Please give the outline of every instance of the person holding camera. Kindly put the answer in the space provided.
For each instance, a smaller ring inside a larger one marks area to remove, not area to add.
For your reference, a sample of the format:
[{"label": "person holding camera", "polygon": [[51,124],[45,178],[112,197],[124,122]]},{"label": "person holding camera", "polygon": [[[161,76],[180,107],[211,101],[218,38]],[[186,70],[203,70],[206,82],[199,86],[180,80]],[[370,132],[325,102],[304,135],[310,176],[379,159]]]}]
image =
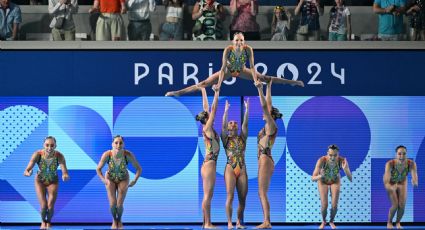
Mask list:
[{"label": "person holding camera", "polygon": [[403,20],[403,15],[405,11],[406,0],[374,0],[373,9],[374,13],[378,14],[379,16],[378,34],[378,38],[385,41],[398,41],[402,40],[403,30],[404,25]]},{"label": "person holding camera", "polygon": [[407,6],[406,14],[409,18],[410,24],[410,30],[409,32],[411,41],[420,41],[418,40],[424,41],[425,39],[425,0],[409,0]]},{"label": "person holding camera", "polygon": [[50,24],[51,31],[52,35],[54,41],[71,40],[75,40],[75,26],[72,15],[78,12],[78,4],[77,0],[49,0],[48,9],[49,13],[53,15],[53,18]]},{"label": "person holding camera", "polygon": [[221,4],[214,0],[198,0],[195,4],[193,8],[192,15],[192,19],[196,21],[192,31],[193,33],[193,40],[215,40],[222,39],[223,37],[221,25],[219,22],[224,20],[225,15],[224,12],[224,8]]},{"label": "person holding camera", "polygon": [[351,40],[351,13],[348,7],[345,6],[345,0],[335,0],[334,4],[331,8],[329,14],[329,22],[327,27],[329,32],[328,37],[328,41],[342,41]]},{"label": "person holding camera", "polygon": [[296,32],[296,39],[299,41],[316,41],[320,40],[320,29],[319,16],[323,15],[324,9],[323,5],[317,0],[299,0],[294,12],[295,15],[300,15],[299,24],[298,28]]},{"label": "person holding camera", "polygon": [[292,16],[288,9],[282,6],[276,6],[274,9],[274,13],[271,26],[271,33],[272,37],[271,40],[274,41],[287,41],[291,27]]},{"label": "person holding camera", "polygon": [[261,40],[260,27],[256,20],[256,17],[258,14],[259,5],[257,0],[231,0],[229,6],[230,10],[230,14],[233,18],[230,27],[230,37],[229,39],[233,38],[236,33],[242,32],[246,40]]},{"label": "person holding camera", "polygon": [[178,40],[183,40],[183,15],[185,6],[185,2],[182,0],[162,0],[163,4],[165,7],[166,12],[165,17],[165,22],[162,24],[161,29],[159,40],[163,41]]}]

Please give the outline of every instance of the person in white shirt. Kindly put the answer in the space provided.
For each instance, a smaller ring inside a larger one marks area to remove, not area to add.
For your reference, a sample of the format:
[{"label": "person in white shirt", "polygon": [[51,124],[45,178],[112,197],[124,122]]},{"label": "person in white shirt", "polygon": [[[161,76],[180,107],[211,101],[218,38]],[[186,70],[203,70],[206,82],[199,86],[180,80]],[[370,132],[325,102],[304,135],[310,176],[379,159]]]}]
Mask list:
[{"label": "person in white shirt", "polygon": [[49,13],[53,15],[53,18],[50,24],[51,31],[52,35],[54,41],[71,40],[75,40],[75,26],[72,15],[78,12],[78,4],[77,0],[49,0],[48,9]]},{"label": "person in white shirt", "polygon": [[129,21],[128,28],[128,36],[129,40],[149,40],[152,30],[152,26],[150,20],[150,13],[155,11],[156,5],[155,0],[127,0],[128,16]]},{"label": "person in white shirt", "polygon": [[166,18],[165,22],[162,26],[161,32],[160,35],[160,40],[164,41],[171,40],[183,40],[183,14],[184,4],[183,0],[163,0],[163,3],[166,8]]},{"label": "person in white shirt", "polygon": [[351,14],[349,8],[344,5],[344,1],[342,0],[335,0],[335,5],[331,8],[330,13],[330,17],[328,25],[329,37],[328,41],[340,41],[351,40]]}]

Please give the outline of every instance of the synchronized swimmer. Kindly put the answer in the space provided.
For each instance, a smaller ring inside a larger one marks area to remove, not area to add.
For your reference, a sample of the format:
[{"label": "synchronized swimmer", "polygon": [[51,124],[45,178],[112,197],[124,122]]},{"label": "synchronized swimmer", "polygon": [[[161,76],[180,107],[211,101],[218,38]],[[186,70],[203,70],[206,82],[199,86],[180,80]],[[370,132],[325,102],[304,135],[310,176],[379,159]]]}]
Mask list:
[{"label": "synchronized swimmer", "polygon": [[248,188],[248,178],[245,163],[245,158],[246,142],[248,135],[248,118],[249,102],[248,100],[244,102],[245,108],[245,113],[240,134],[238,134],[238,123],[234,120],[228,121],[228,112],[230,105],[226,99],[225,109],[223,116],[221,137],[227,158],[227,163],[225,167],[224,177],[226,186],[227,197],[226,200],[226,213],[228,221],[228,230],[233,228],[232,218],[233,208],[232,206],[234,195],[235,186],[238,194],[239,205],[237,212],[237,218],[236,227],[239,229],[247,228],[244,225],[244,213]]},{"label": "synchronized swimmer", "polygon": [[[233,44],[225,48],[223,52],[222,63],[221,69],[210,76],[205,80],[195,85],[190,86],[177,91],[166,92],[166,96],[179,96],[197,91],[199,87],[205,88],[215,84],[219,89],[223,81],[231,77],[239,77],[246,80],[250,80],[256,82],[259,80],[262,82],[267,82],[271,81],[276,84],[289,84],[304,87],[304,83],[301,81],[288,80],[283,78],[269,76],[261,74],[255,70],[254,63],[254,55],[252,47],[245,44],[244,35],[241,33],[235,33],[232,42]],[[249,61],[250,68],[249,69],[245,66],[247,61]]]},{"label": "synchronized swimmer", "polygon": [[263,112],[263,119],[266,122],[263,128],[259,131],[257,139],[258,151],[257,158],[258,156],[258,190],[263,211],[263,217],[264,215],[263,223],[256,227],[260,229],[267,228],[271,228],[270,213],[270,206],[267,195],[271,179],[274,169],[274,162],[272,156],[272,150],[277,134],[277,126],[275,120],[281,118],[282,116],[278,109],[272,106],[272,101],[271,90],[272,80],[267,83],[266,97],[264,96],[263,89],[263,83],[258,81],[254,85],[257,87]]},{"label": "synchronized swimmer", "polygon": [[392,220],[397,211],[396,224],[397,230],[402,228],[401,223],[400,223],[403,216],[407,198],[407,177],[408,173],[411,173],[413,186],[418,186],[418,180],[416,163],[412,160],[407,158],[407,148],[402,145],[395,147],[396,154],[395,158],[387,162],[385,166],[385,171],[383,179],[385,188],[388,194],[391,204],[388,215],[387,228],[392,230],[393,226]]},{"label": "synchronized swimmer", "polygon": [[203,111],[196,116],[196,120],[201,122],[203,126],[202,130],[202,134],[204,138],[205,150],[205,158],[201,168],[201,174],[203,181],[203,187],[204,195],[202,203],[203,221],[203,228],[210,229],[216,228],[211,222],[211,202],[213,195],[216,178],[216,168],[220,147],[220,139],[218,135],[213,126],[216,114],[219,94],[219,89],[215,87],[212,88],[215,92],[211,110],[211,112],[209,108],[208,100],[205,88],[201,88],[203,101]]},{"label": "synchronized swimmer", "polygon": [[32,175],[35,164],[38,164],[38,169],[35,179],[35,189],[40,206],[41,224],[40,229],[44,229],[51,228],[51,221],[54,214],[54,206],[56,201],[58,190],[58,178],[57,169],[60,165],[62,172],[62,180],[68,182],[69,178],[68,172],[63,154],[56,150],[56,139],[52,135],[45,138],[42,150],[38,150],[33,153],[30,161],[23,174],[28,177]]},{"label": "synchronized swimmer", "polygon": [[349,180],[352,181],[352,175],[348,163],[347,159],[340,156],[338,146],[334,145],[330,145],[328,148],[327,155],[319,158],[316,164],[312,177],[312,181],[317,181],[321,202],[321,206],[322,222],[318,229],[323,229],[327,222],[326,222],[328,203],[328,194],[330,189],[331,195],[331,204],[330,219],[329,224],[333,230],[336,228],[334,221],[337,212],[341,182],[340,170],[343,169],[344,172]]},{"label": "synchronized swimmer", "polygon": [[[105,185],[107,191],[111,214],[112,214],[113,220],[111,228],[113,229],[120,228],[124,228],[121,219],[124,209],[123,205],[128,188],[134,186],[141,174],[142,169],[135,157],[134,154],[124,148],[124,140],[122,136],[118,135],[113,138],[112,146],[112,150],[108,150],[104,152],[96,169],[98,176]],[[136,169],[136,173],[134,178],[130,183],[127,165],[130,161]],[[105,176],[103,175],[101,170],[105,164],[108,164],[108,170]]]}]

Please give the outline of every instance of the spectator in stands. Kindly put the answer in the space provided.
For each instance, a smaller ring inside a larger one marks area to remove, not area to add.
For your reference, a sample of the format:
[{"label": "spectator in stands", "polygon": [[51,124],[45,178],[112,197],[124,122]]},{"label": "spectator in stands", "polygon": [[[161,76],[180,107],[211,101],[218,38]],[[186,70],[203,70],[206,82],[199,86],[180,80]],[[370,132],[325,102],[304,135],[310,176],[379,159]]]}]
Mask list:
[{"label": "spectator in stands", "polygon": [[291,26],[292,17],[290,12],[282,6],[276,6],[274,9],[274,13],[272,21],[271,30],[272,37],[271,40],[274,41],[284,41],[288,40],[288,36]]},{"label": "spectator in stands", "polygon": [[319,0],[299,0],[299,1],[295,9],[295,15],[301,14],[297,31],[297,37],[296,35],[298,41],[305,41],[310,40],[308,41],[320,40],[320,29],[319,16],[323,15],[324,7],[320,4]]},{"label": "spectator in stands", "polygon": [[48,7],[49,13],[53,15],[53,18],[50,24],[51,31],[52,35],[54,41],[71,40],[75,40],[75,26],[72,14],[77,13],[78,9],[78,4],[77,0],[49,0],[49,4]]},{"label": "spectator in stands", "polygon": [[0,8],[1,6],[0,15],[0,40],[18,40],[19,25],[22,21],[21,12],[19,6],[13,3],[8,0],[0,0]]},{"label": "spectator in stands", "polygon": [[160,40],[164,41],[169,40],[183,40],[183,13],[184,5],[183,0],[163,0],[163,4],[165,5],[166,9],[166,21],[162,26],[162,30],[160,34]]},{"label": "spectator in stands", "polygon": [[374,12],[379,15],[379,21],[378,38],[382,40],[389,41],[395,41],[402,40],[404,22],[403,24],[403,16],[405,9],[406,4],[405,0],[374,0],[373,9]]},{"label": "spectator in stands", "polygon": [[351,16],[349,8],[345,6],[345,4],[344,0],[335,0],[335,4],[330,10],[330,14],[329,12],[330,17],[328,25],[329,35],[328,40],[331,41],[340,41],[351,40]]},{"label": "spectator in stands", "polygon": [[100,12],[100,14],[96,24],[96,40],[109,40],[116,41],[125,39],[125,27],[123,19],[121,15],[126,13],[127,9],[125,4],[125,0],[95,0],[92,7],[89,11],[89,13],[93,13]]},{"label": "spectator in stands", "polygon": [[222,39],[222,33],[221,29],[218,25],[219,21],[224,20],[224,10],[221,4],[214,0],[198,0],[195,4],[193,8],[192,15],[192,19],[196,21],[192,31],[193,33],[193,40],[213,40]]},{"label": "spectator in stands", "polygon": [[230,0],[230,13],[233,17],[230,27],[230,38],[233,38],[236,32],[243,32],[244,36],[246,40],[261,40],[259,24],[256,21],[256,16],[258,13],[258,4],[257,0]]},{"label": "spectator in stands", "polygon": [[129,23],[128,26],[128,36],[129,40],[149,40],[152,30],[152,26],[150,20],[150,12],[154,12],[156,5],[155,0],[127,0],[128,14]]},{"label": "spectator in stands", "polygon": [[406,13],[409,17],[410,21],[410,40],[414,41],[421,40],[425,40],[425,0],[411,0],[408,4],[407,10]]}]

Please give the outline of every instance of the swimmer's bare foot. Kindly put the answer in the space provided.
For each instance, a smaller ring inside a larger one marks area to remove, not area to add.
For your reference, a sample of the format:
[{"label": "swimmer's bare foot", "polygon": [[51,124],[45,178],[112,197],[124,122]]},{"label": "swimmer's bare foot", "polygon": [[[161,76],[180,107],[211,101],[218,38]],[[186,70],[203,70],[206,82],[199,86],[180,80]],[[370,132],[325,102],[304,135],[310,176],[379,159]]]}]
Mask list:
[{"label": "swimmer's bare foot", "polygon": [[255,227],[257,229],[271,229],[272,227],[270,223],[268,222],[263,222],[263,223]]},{"label": "swimmer's bare foot", "polygon": [[120,220],[117,224],[117,228],[119,229],[123,229],[124,227],[123,228],[123,224]]},{"label": "swimmer's bare foot", "polygon": [[228,223],[228,225],[227,229],[233,229],[234,227],[232,223]]},{"label": "swimmer's bare foot", "polygon": [[214,225],[210,224],[206,224],[202,227],[205,229],[216,229],[218,228]]},{"label": "swimmer's bare foot", "polygon": [[239,229],[246,229],[246,226],[245,226],[241,223],[242,222],[238,220],[236,224],[236,228]]},{"label": "swimmer's bare foot", "polygon": [[117,223],[114,219],[113,222],[111,226],[111,229],[117,229]]},{"label": "swimmer's bare foot", "polygon": [[164,95],[167,96],[174,96],[178,97],[180,95],[175,91],[172,91],[168,92]]}]

